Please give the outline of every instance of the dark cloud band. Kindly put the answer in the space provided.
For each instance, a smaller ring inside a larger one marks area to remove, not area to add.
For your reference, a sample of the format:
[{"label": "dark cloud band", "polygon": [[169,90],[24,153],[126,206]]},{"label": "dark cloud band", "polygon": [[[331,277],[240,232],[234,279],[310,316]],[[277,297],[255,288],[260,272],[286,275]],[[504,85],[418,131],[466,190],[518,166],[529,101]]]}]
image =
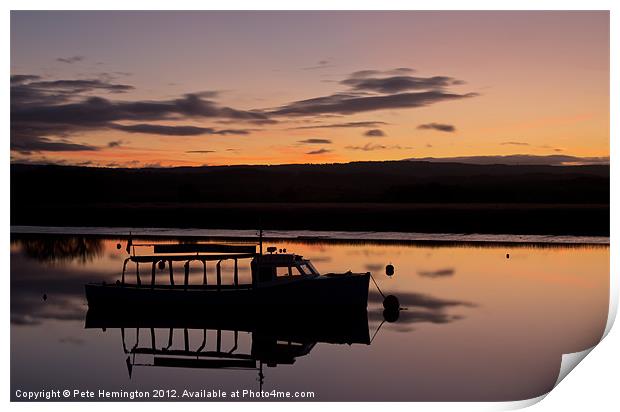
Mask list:
[{"label": "dark cloud band", "polygon": [[137,133],[161,135],[172,136],[187,136],[210,135],[246,135],[250,133],[250,131],[246,129],[217,129],[193,126],[172,126],[160,125],[146,124],[124,125],[114,124],[109,127],[129,133]]},{"label": "dark cloud band", "polygon": [[308,155],[316,155],[325,154],[331,152],[331,150],[323,148],[320,149],[311,151],[305,153]]},{"label": "dark cloud band", "polygon": [[294,130],[311,129],[334,128],[358,128],[375,127],[389,124],[381,121],[360,121],[356,122],[334,123],[333,124],[319,125],[305,126],[290,128]]},{"label": "dark cloud band", "polygon": [[270,113],[274,115],[305,116],[331,113],[344,115],[379,110],[425,107],[439,102],[465,99],[477,96],[476,93],[459,94],[440,91],[427,91],[423,92],[400,93],[376,96],[361,96],[350,94],[336,94],[328,96],[294,102],[279,108]]},{"label": "dark cloud band", "polygon": [[455,126],[449,124],[435,123],[430,123],[426,124],[422,124],[417,127],[417,129],[422,130],[433,130],[450,133],[455,132],[456,130]]},{"label": "dark cloud band", "polygon": [[330,144],[333,142],[329,139],[317,138],[309,138],[311,139],[307,139],[299,141],[298,142],[298,143],[305,144]]},{"label": "dark cloud band", "polygon": [[382,137],[386,135],[381,129],[373,129],[366,131],[364,134],[364,136],[371,137]]}]

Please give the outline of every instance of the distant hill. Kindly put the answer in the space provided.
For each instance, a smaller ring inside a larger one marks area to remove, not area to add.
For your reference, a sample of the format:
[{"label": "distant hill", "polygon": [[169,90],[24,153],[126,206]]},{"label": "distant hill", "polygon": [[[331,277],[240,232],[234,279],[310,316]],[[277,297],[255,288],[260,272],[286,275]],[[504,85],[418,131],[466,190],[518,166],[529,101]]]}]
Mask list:
[{"label": "distant hill", "polygon": [[491,165],[551,165],[558,166],[581,165],[609,165],[609,157],[581,157],[566,155],[548,155],[544,156],[519,154],[514,155],[480,156],[467,156],[455,157],[433,158],[434,157],[404,159],[411,161],[423,161],[439,163],[463,163],[468,164]]},{"label": "distant hill", "polygon": [[609,235],[609,165],[569,166],[546,166],[482,165],[410,161],[309,165],[186,167],[163,169],[116,169],[58,166],[11,165],[11,225],[153,227],[186,227],[236,229],[286,229],[426,232]]},{"label": "distant hill", "polygon": [[531,165],[483,165],[413,161],[389,161],[310,165],[182,167],[174,168],[120,169],[63,166],[11,165],[11,204],[17,206],[30,203],[79,204],[87,203],[166,202],[182,203],[191,202],[306,202],[451,203],[586,203],[607,204],[609,200],[609,165],[563,166]]}]

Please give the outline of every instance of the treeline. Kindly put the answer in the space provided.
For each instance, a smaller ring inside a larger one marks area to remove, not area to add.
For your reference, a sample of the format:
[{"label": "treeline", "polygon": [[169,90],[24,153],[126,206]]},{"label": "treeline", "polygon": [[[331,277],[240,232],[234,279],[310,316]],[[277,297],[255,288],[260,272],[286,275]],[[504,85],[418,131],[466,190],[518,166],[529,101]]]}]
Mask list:
[{"label": "treeline", "polygon": [[255,203],[260,202],[283,203],[540,203],[585,204],[609,204],[609,165],[575,166],[544,166],[482,165],[402,161],[388,162],[361,162],[342,164],[310,165],[186,167],[175,168],[123,169],[11,164],[11,207],[36,203],[54,205],[148,203]]}]

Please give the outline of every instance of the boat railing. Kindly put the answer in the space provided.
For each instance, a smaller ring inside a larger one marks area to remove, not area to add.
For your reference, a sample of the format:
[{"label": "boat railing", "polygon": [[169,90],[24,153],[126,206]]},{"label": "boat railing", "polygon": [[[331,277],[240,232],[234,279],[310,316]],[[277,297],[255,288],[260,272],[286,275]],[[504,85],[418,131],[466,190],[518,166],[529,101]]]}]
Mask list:
[{"label": "boat railing", "polygon": [[[133,254],[124,260],[120,284],[125,285],[127,263],[132,262],[136,264],[136,287],[142,287],[142,280],[140,274],[140,263],[151,265],[151,288],[155,288],[156,269],[165,270],[166,264],[169,269],[169,278],[170,286],[175,287],[173,262],[184,262],[184,281],[183,285],[186,290],[189,286],[190,263],[194,261],[202,262],[203,269],[203,276],[202,283],[205,287],[208,283],[207,270],[207,262],[216,262],[216,287],[219,291],[222,287],[222,276],[221,265],[223,261],[234,260],[233,287],[240,287],[239,280],[238,259],[250,259],[257,256],[256,245],[240,245],[205,243],[172,244],[152,243],[131,244]],[[146,254],[136,254],[136,247],[143,247],[152,248],[152,253]]]},{"label": "boat railing", "polygon": [[[215,347],[209,350],[207,346],[207,329],[202,329],[202,343],[195,349],[190,348],[189,328],[183,328],[183,345],[182,349],[173,348],[173,328],[169,328],[168,341],[166,346],[157,345],[156,340],[155,328],[150,328],[150,345],[140,346],[140,328],[136,328],[136,335],[135,344],[128,348],[125,339],[125,329],[121,327],[121,335],[123,350],[127,357],[127,365],[130,370],[135,366],[168,367],[247,369],[258,370],[259,366],[256,358],[249,352],[237,353],[239,346],[238,338],[239,332],[233,329],[233,346],[229,349],[224,349],[222,343],[222,336],[223,330],[219,329],[209,330],[216,332]],[[140,355],[153,356],[153,363],[138,363],[136,357]]]}]

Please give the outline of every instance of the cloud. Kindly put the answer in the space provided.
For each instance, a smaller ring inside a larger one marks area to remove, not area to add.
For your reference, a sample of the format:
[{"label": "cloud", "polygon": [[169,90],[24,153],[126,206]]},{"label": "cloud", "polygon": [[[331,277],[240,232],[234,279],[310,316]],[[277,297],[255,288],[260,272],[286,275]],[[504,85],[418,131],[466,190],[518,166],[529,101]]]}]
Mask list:
[{"label": "cloud", "polygon": [[562,152],[565,150],[561,148],[555,148],[548,145],[541,145],[540,148],[549,149],[553,150],[555,152]]},{"label": "cloud", "polygon": [[333,142],[329,139],[315,138],[309,138],[311,139],[307,139],[299,141],[297,142],[304,144],[330,144]]},{"label": "cloud", "polygon": [[191,93],[195,96],[202,98],[215,98],[220,96],[221,95],[221,91],[213,90],[206,90],[204,91]]},{"label": "cloud", "polygon": [[187,151],[184,153],[193,154],[201,154],[216,153],[216,151],[212,150],[190,150],[192,151]]},{"label": "cloud", "polygon": [[450,86],[463,84],[463,81],[445,76],[422,77],[404,76],[392,76],[383,78],[367,77],[350,77],[341,81],[341,84],[349,86],[354,90],[361,91],[366,91],[384,93],[392,93],[415,90],[439,90]]},{"label": "cloud", "polygon": [[[43,81],[37,75],[11,75],[11,149],[26,154],[31,152],[54,151],[99,150],[93,146],[75,143],[68,140],[74,134],[100,130],[113,129],[131,133],[144,133],[174,136],[189,136],[209,134],[216,135],[247,135],[254,129],[216,129],[207,127],[185,126],[172,126],[149,124],[153,121],[205,118],[224,119],[256,124],[273,122],[267,115],[259,111],[247,111],[219,105],[206,97],[216,96],[216,92],[200,92],[187,94],[175,99],[165,100],[133,101],[129,100],[115,101],[99,96],[88,95],[93,92],[100,92],[116,94],[124,93],[133,89],[132,85],[112,83],[109,79],[66,80],[55,80]],[[123,121],[143,123],[126,125],[117,123]]]},{"label": "cloud", "polygon": [[322,125],[304,126],[291,128],[291,130],[310,129],[333,128],[360,128],[373,127],[385,125],[389,125],[387,122],[377,121],[358,121],[356,122],[349,122],[332,124]]},{"label": "cloud", "polygon": [[177,115],[188,117],[204,118],[217,117],[230,118],[240,120],[250,120],[267,118],[262,114],[238,110],[227,107],[221,107],[209,100],[205,100],[194,94],[188,94],[179,99],[164,101],[120,101],[116,102],[100,97],[91,97],[79,102],[67,104],[29,108],[15,111],[12,117],[18,120],[34,120],[57,123],[72,122],[78,122],[84,124],[95,124],[103,122],[123,120],[163,120],[170,119]]},{"label": "cloud", "polygon": [[509,141],[500,143],[502,145],[507,145],[524,146],[529,146],[529,143],[523,142],[512,141]]},{"label": "cloud", "polygon": [[328,68],[333,67],[333,65],[330,65],[328,60],[319,60],[315,66],[305,67],[301,69],[304,70],[314,70]]},{"label": "cloud", "polygon": [[438,131],[451,133],[456,131],[454,130],[456,130],[454,126],[449,124],[435,123],[431,123],[418,125],[417,129],[424,130],[436,130]]},{"label": "cloud", "polygon": [[120,147],[120,145],[124,142],[121,140],[115,140],[117,141],[112,141],[108,142],[107,147],[112,148],[116,147]]},{"label": "cloud", "polygon": [[405,75],[416,72],[411,68],[402,67],[394,69],[385,71],[377,70],[362,70],[354,72],[350,74],[349,78],[365,78],[373,76],[386,75]]},{"label": "cloud", "polygon": [[34,75],[11,75],[10,80],[11,85],[16,84],[32,81],[40,79],[40,76]]},{"label": "cloud", "polygon": [[347,146],[344,148],[351,150],[372,151],[389,149],[390,150],[407,150],[412,148],[410,147],[405,147],[398,145],[391,145],[391,146],[376,144],[368,143],[363,146]]},{"label": "cloud", "polygon": [[411,68],[403,67],[399,67],[401,68],[397,68],[390,70],[384,71],[385,74],[392,75],[399,75],[413,73],[415,72],[415,69]]},{"label": "cloud", "polygon": [[[243,128],[218,129],[188,125],[177,126],[158,124],[165,121],[196,120],[209,119],[216,123],[229,122],[260,125],[277,123],[276,117],[312,116],[316,118],[331,116],[348,115],[371,111],[423,107],[445,101],[459,100],[477,96],[474,92],[462,94],[450,92],[444,88],[463,83],[447,76],[421,77],[410,76],[414,69],[403,67],[385,71],[369,70],[356,72],[341,82],[348,90],[314,98],[296,101],[272,109],[242,110],[218,104],[214,99],[219,92],[207,91],[190,93],[171,99],[147,100],[115,100],[109,96],[132,91],[134,86],[113,81],[114,76],[101,76],[97,79],[69,80],[65,79],[45,80],[36,75],[20,74],[11,76],[11,147],[24,153],[49,150],[98,150],[95,147],[70,141],[73,135],[111,129],[131,133],[171,136],[227,135],[246,135],[255,129]],[[377,127],[388,123],[373,121],[359,121],[298,127],[302,129],[350,127],[371,128],[366,135],[377,136],[383,132]],[[322,59],[317,66],[325,67],[329,62]],[[68,57],[63,59],[74,62],[80,60]],[[300,143],[312,144],[309,139]]]},{"label": "cloud", "polygon": [[344,148],[351,150],[372,151],[379,150],[383,150],[388,148],[387,146],[383,145],[367,143],[366,145],[362,146],[347,146]]},{"label": "cloud", "polygon": [[133,89],[133,86],[122,84],[111,83],[110,80],[95,79],[77,80],[62,80],[42,81],[39,76],[31,75],[13,75],[11,78],[11,87],[10,91],[11,99],[11,111],[22,109],[26,106],[32,108],[39,106],[52,105],[56,105],[78,100],[85,98],[84,93],[99,92],[110,93],[115,94],[124,93]]},{"label": "cloud", "polygon": [[390,71],[366,70],[354,72],[339,83],[348,86],[348,90],[330,95],[295,101],[271,110],[267,113],[278,116],[310,116],[335,114],[346,115],[369,111],[392,109],[424,107],[435,103],[478,96],[477,92],[462,94],[447,92],[447,87],[464,84],[464,82],[447,76],[419,77],[407,76],[414,69],[404,68],[398,68]]},{"label": "cloud", "polygon": [[357,71],[350,74],[349,78],[364,78],[376,75],[380,75],[384,72],[377,70],[359,70],[361,71]]},{"label": "cloud", "polygon": [[381,137],[385,136],[385,133],[380,129],[373,129],[366,131],[364,134],[364,136],[371,137]]},{"label": "cloud", "polygon": [[187,126],[174,126],[147,124],[142,123],[140,124],[129,125],[111,124],[109,127],[129,133],[137,133],[161,135],[172,136],[195,136],[208,134],[209,135],[246,135],[250,133],[250,129],[221,129],[219,130],[207,127]]},{"label": "cloud", "polygon": [[53,140],[45,137],[27,136],[22,136],[22,139],[12,139],[10,147],[12,151],[15,151],[25,155],[28,155],[34,152],[48,151],[53,152],[64,152],[87,151],[96,151],[100,148],[91,145],[74,143],[64,140]]},{"label": "cloud", "polygon": [[126,84],[115,84],[97,79],[93,79],[89,80],[65,80],[43,81],[36,81],[28,83],[28,88],[47,90],[51,92],[72,93],[79,93],[88,92],[96,90],[103,90],[115,93],[122,93],[134,89],[134,87]]},{"label": "cloud", "polygon": [[424,107],[440,102],[457,100],[479,96],[475,93],[457,94],[435,90],[421,92],[401,93],[385,95],[362,96],[358,94],[340,93],[327,96],[293,102],[274,110],[269,113],[275,115],[304,116],[322,114],[340,114],[345,115],[377,110]]},{"label": "cloud", "polygon": [[85,57],[83,56],[73,56],[69,57],[65,57],[67,58],[60,57],[55,60],[64,63],[71,64],[85,60]]},{"label": "cloud", "polygon": [[308,155],[318,155],[327,153],[331,152],[331,150],[323,148],[320,149],[308,152],[305,153]]}]

